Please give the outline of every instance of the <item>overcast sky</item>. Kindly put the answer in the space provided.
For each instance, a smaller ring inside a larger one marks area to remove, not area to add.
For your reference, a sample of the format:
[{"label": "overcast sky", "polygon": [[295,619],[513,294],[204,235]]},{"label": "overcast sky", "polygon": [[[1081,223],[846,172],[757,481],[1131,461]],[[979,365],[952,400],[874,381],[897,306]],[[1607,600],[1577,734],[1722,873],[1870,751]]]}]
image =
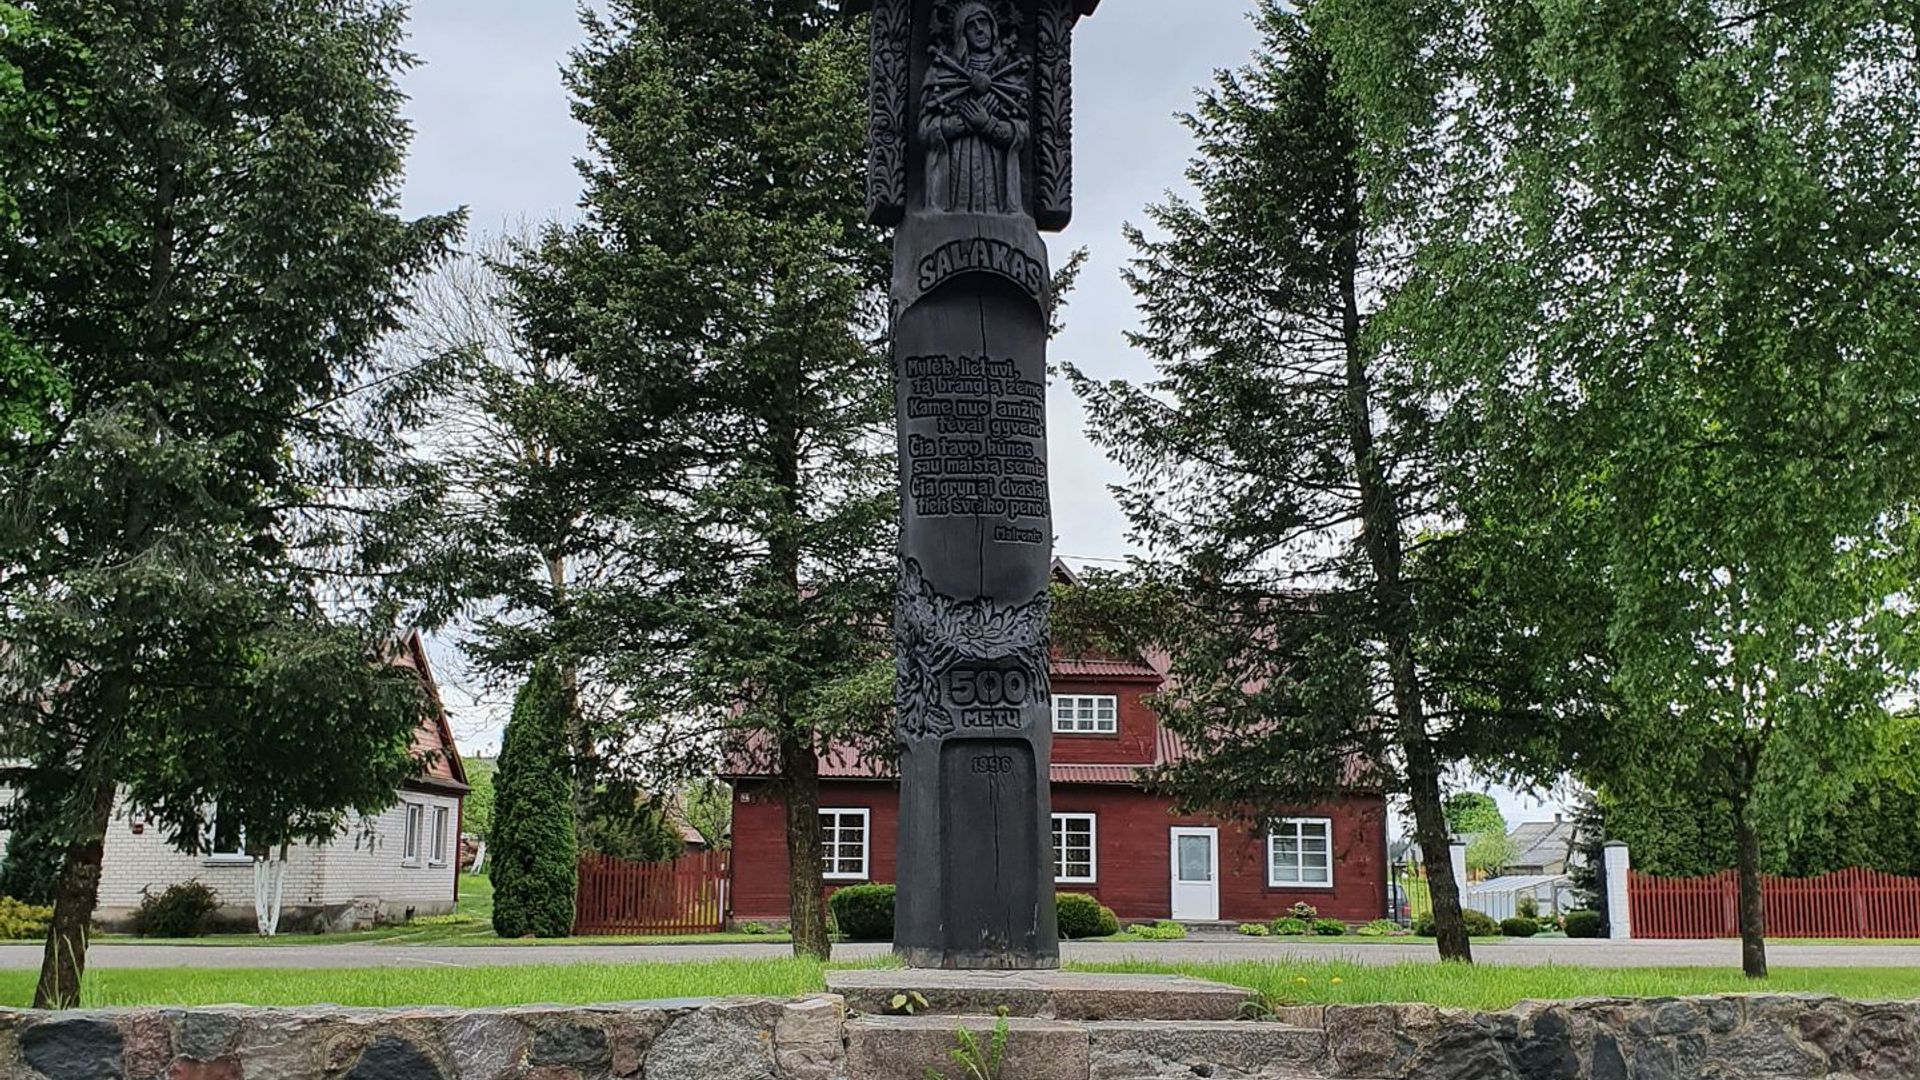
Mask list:
[{"label": "overcast sky", "polygon": [[[1050,238],[1056,262],[1083,245],[1092,257],[1070,302],[1065,331],[1052,353],[1101,378],[1146,376],[1148,367],[1122,337],[1137,322],[1131,295],[1118,274],[1128,254],[1121,227],[1170,191],[1185,191],[1184,170],[1194,144],[1177,117],[1221,68],[1243,65],[1257,45],[1250,0],[1110,0],[1081,25],[1076,38],[1076,221],[1067,233]],[[584,132],[571,118],[558,70],[582,36],[572,0],[415,0],[411,47],[422,64],[403,79],[415,132],[404,196],[405,212],[418,215],[466,206],[474,233],[494,232],[513,222],[572,216],[580,187],[572,161],[585,150]],[[1053,499],[1059,553],[1075,563],[1121,558],[1129,552],[1124,523],[1107,488],[1122,476],[1085,437],[1083,416],[1069,390],[1057,385],[1049,398]],[[435,649],[462,747],[469,755],[497,749],[504,710],[472,681],[451,645]],[[1539,816],[1527,800],[1505,796],[1510,819],[1520,811]]]}]

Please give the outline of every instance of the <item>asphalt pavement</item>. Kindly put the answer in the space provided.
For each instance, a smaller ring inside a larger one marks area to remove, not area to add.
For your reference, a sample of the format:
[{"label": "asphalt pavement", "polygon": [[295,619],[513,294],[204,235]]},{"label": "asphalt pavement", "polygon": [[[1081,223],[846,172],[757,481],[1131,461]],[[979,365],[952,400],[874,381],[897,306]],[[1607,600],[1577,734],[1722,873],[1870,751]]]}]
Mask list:
[{"label": "asphalt pavement", "polygon": [[[89,948],[88,965],[95,968],[322,968],[453,967],[586,963],[622,964],[789,956],[788,946],[771,944],[676,945],[397,945],[377,943],[283,946],[256,945],[101,943]],[[1231,937],[1194,937],[1177,942],[1064,942],[1061,951],[1066,962],[1096,963],[1135,960],[1170,962],[1333,960],[1370,964],[1436,961],[1431,943],[1345,943],[1329,940],[1282,941]],[[1738,941],[1608,941],[1549,939],[1474,943],[1474,958],[1484,964],[1609,967],[1739,967]],[[1920,967],[1920,945],[1832,945],[1770,942],[1768,962],[1774,967]],[[39,944],[0,944],[0,969],[35,969],[43,952]],[[835,959],[851,960],[886,956],[890,950],[885,944],[846,944],[835,947]]]}]

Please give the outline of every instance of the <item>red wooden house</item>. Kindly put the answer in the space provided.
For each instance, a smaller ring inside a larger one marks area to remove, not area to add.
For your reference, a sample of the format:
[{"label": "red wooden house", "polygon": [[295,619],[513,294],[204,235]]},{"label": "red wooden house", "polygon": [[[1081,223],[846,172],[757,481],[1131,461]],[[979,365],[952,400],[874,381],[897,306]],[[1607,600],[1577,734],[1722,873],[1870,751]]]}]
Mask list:
[{"label": "red wooden house", "polygon": [[[1169,799],[1146,791],[1139,780],[1146,767],[1176,759],[1183,751],[1177,736],[1161,727],[1145,699],[1160,688],[1166,673],[1146,661],[1056,659],[1052,665],[1054,742],[1051,775],[1056,888],[1092,894],[1126,921],[1168,918],[1192,922],[1268,920],[1304,900],[1325,916],[1360,924],[1387,913],[1387,805],[1379,795],[1358,794],[1327,805],[1278,808],[1282,823],[1270,834],[1257,834],[1241,823],[1174,814]],[[829,886],[895,880],[899,787],[887,767],[835,752],[821,760],[821,825],[825,842],[825,876]],[[776,922],[788,916],[784,805],[769,778],[737,759],[729,765],[734,792],[731,904],[734,921]]]}]

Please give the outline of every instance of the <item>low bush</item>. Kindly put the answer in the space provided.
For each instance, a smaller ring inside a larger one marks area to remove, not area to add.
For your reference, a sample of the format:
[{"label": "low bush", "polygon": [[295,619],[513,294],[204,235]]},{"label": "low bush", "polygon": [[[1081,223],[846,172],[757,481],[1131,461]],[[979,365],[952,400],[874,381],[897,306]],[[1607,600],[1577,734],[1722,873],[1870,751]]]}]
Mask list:
[{"label": "low bush", "polygon": [[52,916],[51,907],[33,905],[8,897],[0,897],[0,940],[24,940],[44,937]]},{"label": "low bush", "polygon": [[1346,923],[1337,919],[1314,919],[1311,925],[1312,931],[1316,936],[1343,936],[1347,934],[1349,929]]},{"label": "low bush", "polygon": [[1516,903],[1516,916],[1537,921],[1539,916],[1537,897],[1529,894],[1519,896]]},{"label": "low bush", "polygon": [[1308,934],[1312,928],[1306,919],[1288,916],[1276,919],[1269,925],[1273,935],[1286,936],[1295,936]]},{"label": "low bush", "polygon": [[1101,915],[1102,907],[1096,899],[1088,894],[1067,892],[1056,894],[1056,908],[1059,934],[1063,938],[1074,939],[1101,936],[1118,931],[1116,918],[1114,931],[1103,931]]},{"label": "low bush", "polygon": [[1110,936],[1118,934],[1121,930],[1121,926],[1116,914],[1112,909],[1103,905],[1099,910],[1099,936]]},{"label": "low bush", "polygon": [[131,917],[132,929],[137,936],[157,938],[183,938],[203,936],[209,931],[211,918],[219,905],[213,890],[203,883],[194,880],[169,886],[157,895],[143,887],[141,903]]},{"label": "low bush", "polygon": [[766,924],[754,921],[750,921],[742,924],[737,928],[740,933],[757,936],[768,935],[772,933],[772,928]]},{"label": "low bush", "polygon": [[1356,931],[1357,935],[1365,937],[1389,937],[1406,936],[1409,932],[1393,920],[1382,918],[1366,924]]},{"label": "low bush", "polygon": [[1317,908],[1311,904],[1303,901],[1294,903],[1289,910],[1287,915],[1309,923],[1318,917]]},{"label": "low bush", "polygon": [[1272,930],[1264,923],[1241,923],[1237,928],[1238,933],[1248,936],[1269,936]]},{"label": "low bush", "polygon": [[1526,938],[1536,935],[1539,931],[1539,925],[1535,919],[1522,916],[1516,916],[1501,921],[1499,925],[1501,933],[1505,937]]},{"label": "low bush", "polygon": [[895,886],[890,884],[865,884],[842,887],[829,897],[829,907],[839,932],[851,941],[891,941],[894,932]]},{"label": "low bush", "polygon": [[1566,913],[1563,919],[1565,933],[1571,938],[1599,938],[1604,936],[1605,924],[1599,912],[1587,910],[1577,910]]},{"label": "low bush", "polygon": [[[1500,926],[1492,917],[1475,910],[1467,909],[1462,912],[1469,937],[1488,937],[1501,936]],[[1433,915],[1429,912],[1421,915],[1414,921],[1413,932],[1417,936],[1430,937],[1435,936],[1435,925]]]},{"label": "low bush", "polygon": [[1176,940],[1185,938],[1187,934],[1186,928],[1180,923],[1164,920],[1151,924],[1131,924],[1127,929],[1129,933],[1146,940]]}]

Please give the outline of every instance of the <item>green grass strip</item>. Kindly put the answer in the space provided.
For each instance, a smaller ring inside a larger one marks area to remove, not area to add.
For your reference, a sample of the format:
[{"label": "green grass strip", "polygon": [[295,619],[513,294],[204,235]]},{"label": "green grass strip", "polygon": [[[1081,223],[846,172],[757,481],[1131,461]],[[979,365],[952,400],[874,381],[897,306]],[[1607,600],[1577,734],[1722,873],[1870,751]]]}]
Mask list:
[{"label": "green grass strip", "polygon": [[[821,990],[826,967],[815,962],[785,958],[658,963],[320,969],[95,969],[87,974],[84,1000],[89,1007],[328,1004],[375,1007],[610,1003],[668,998],[743,995],[793,996]],[[1241,962],[1074,964],[1072,970],[1157,974],[1182,974],[1249,987],[1276,1005],[1405,1002],[1495,1010],[1526,1000],[1600,996],[1655,997],[1741,992],[1813,992],[1864,1000],[1920,999],[1920,968],[1777,968],[1770,979],[1753,983],[1731,968],[1583,968],[1563,965],[1522,967],[1411,963],[1382,966],[1336,962],[1245,961]],[[30,999],[34,974],[28,971],[0,972],[0,1004],[22,1006]],[[836,966],[871,967],[885,962],[863,962]]]}]

